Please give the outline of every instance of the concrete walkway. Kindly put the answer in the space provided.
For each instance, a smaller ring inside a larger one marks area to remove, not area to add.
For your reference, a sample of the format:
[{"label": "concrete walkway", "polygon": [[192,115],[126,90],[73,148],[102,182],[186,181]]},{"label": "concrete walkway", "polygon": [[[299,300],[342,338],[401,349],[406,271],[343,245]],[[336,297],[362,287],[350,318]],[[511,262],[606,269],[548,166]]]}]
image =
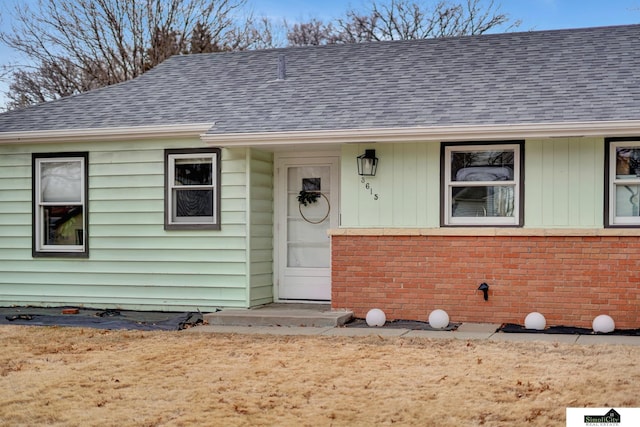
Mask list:
[{"label": "concrete walkway", "polygon": [[249,309],[224,309],[220,311],[203,314],[204,319],[209,325],[230,326],[255,326],[308,327],[335,327],[342,326],[353,318],[353,312],[348,310],[332,310],[329,304],[273,303]]},{"label": "concrete walkway", "polygon": [[353,312],[346,310],[332,310],[330,304],[273,303],[249,309],[224,309],[218,312],[205,314],[204,319],[208,324],[189,329],[188,332],[247,334],[296,335],[341,336],[353,337],[375,335],[383,337],[412,337],[438,339],[484,340],[498,341],[527,342],[539,341],[589,345],[590,344],[609,344],[640,345],[640,336],[525,333],[512,333],[496,332],[501,325],[490,323],[463,323],[455,331],[420,330],[386,327],[344,327],[353,318]]},{"label": "concrete walkway", "polygon": [[355,337],[374,335],[385,337],[410,337],[437,339],[483,340],[517,342],[532,342],[539,341],[586,345],[599,344],[640,345],[640,336],[602,335],[576,335],[529,333],[510,333],[496,332],[500,324],[490,324],[462,323],[455,331],[431,331],[394,328],[360,327],[308,327],[286,326],[244,326],[222,325],[203,325],[188,329],[184,332],[194,333],[260,334],[285,335],[332,336]]},{"label": "concrete walkway", "polygon": [[[483,323],[462,323],[455,331],[419,330],[397,327],[349,327],[343,326],[352,319],[353,313],[347,310],[332,310],[329,304],[289,304],[276,303],[250,309],[225,309],[218,312],[202,314],[207,324],[185,329],[180,333],[211,333],[334,336],[356,337],[373,335],[384,337],[411,337],[435,339],[484,340],[498,341],[525,342],[539,341],[589,345],[594,344],[640,345],[640,336],[524,333],[512,333],[496,332],[501,324]],[[186,313],[181,313],[113,310],[114,316],[103,317],[99,314],[106,310],[79,308],[76,314],[62,314],[63,307],[46,308],[30,307],[0,307],[0,325],[57,325],[111,329],[127,329],[133,324],[145,324],[154,325],[167,323],[165,330],[175,330]],[[13,316],[28,315],[28,320],[10,320]]]}]

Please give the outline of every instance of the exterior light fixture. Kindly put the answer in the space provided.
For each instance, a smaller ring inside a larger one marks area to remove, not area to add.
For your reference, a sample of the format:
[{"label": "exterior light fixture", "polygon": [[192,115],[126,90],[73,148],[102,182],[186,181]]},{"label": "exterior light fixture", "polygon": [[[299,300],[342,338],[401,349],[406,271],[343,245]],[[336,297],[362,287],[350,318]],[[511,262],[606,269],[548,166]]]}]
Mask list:
[{"label": "exterior light fixture", "polygon": [[375,176],[377,168],[378,163],[378,159],[375,154],[375,149],[367,149],[363,155],[357,156],[358,175],[363,176]]},{"label": "exterior light fixture", "polygon": [[478,290],[480,290],[483,292],[484,296],[484,300],[487,301],[489,297],[488,294],[489,286],[487,283],[483,283],[479,286]]},{"label": "exterior light fixture", "polygon": [[593,331],[597,333],[609,333],[615,331],[615,323],[612,317],[605,315],[598,315],[592,322]]},{"label": "exterior light fixture", "polygon": [[431,312],[428,319],[429,324],[432,328],[437,329],[442,329],[448,326],[450,318],[447,312],[441,309],[436,309]]},{"label": "exterior light fixture", "polygon": [[546,326],[546,319],[541,313],[537,312],[530,312],[525,318],[524,324],[526,329],[544,330]]}]

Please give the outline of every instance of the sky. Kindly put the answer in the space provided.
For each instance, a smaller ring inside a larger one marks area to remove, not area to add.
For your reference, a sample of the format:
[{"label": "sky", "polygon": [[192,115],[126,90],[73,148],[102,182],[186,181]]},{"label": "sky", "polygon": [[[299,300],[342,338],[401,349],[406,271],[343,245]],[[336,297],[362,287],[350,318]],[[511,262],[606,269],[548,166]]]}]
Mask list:
[{"label": "sky", "polygon": [[[522,31],[572,28],[640,23],[640,0],[494,0],[494,4],[499,5],[502,12],[506,13],[512,18],[521,20],[523,24],[519,27]],[[285,17],[291,20],[303,20],[314,17],[323,18],[331,18],[342,15],[345,10],[351,7],[358,9],[364,9],[363,5],[371,3],[367,0],[249,0],[256,12],[277,17]],[[486,4],[491,0],[481,0]]]},{"label": "sky", "polygon": [[[521,24],[516,31],[545,30],[615,25],[634,24],[640,23],[640,0],[494,0],[494,4],[499,6],[500,12],[508,14],[512,21],[520,20]],[[371,0],[247,0],[250,8],[258,16],[266,16],[277,20],[282,18],[290,22],[307,21],[312,18],[327,20],[344,15],[347,9],[365,10],[365,5],[371,4]],[[37,0],[5,0],[0,3],[0,31],[9,31],[11,22],[9,10],[11,3],[35,3]],[[17,54],[0,45],[0,65],[22,60]],[[0,112],[6,103],[5,93],[8,88],[8,81],[0,78]],[[414,0],[418,2],[431,2],[437,0]],[[486,4],[492,0],[480,0]],[[380,3],[386,0],[376,0]]]}]

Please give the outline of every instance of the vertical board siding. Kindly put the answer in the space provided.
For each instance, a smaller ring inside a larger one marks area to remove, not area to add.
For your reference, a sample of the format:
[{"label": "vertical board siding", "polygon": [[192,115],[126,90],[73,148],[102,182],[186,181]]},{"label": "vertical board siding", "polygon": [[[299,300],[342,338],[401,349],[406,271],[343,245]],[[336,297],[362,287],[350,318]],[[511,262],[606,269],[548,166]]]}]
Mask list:
[{"label": "vertical board siding", "polygon": [[[342,227],[439,227],[440,220],[440,142],[417,142],[398,144],[356,144],[342,146],[342,196],[341,201]],[[525,227],[569,227],[582,228],[603,227],[603,194],[604,138],[558,138],[539,140],[526,140],[525,145],[524,191]],[[379,196],[378,200],[373,199],[357,174],[356,157],[368,148],[375,148],[379,163],[377,176],[364,178]]]},{"label": "vertical board siding", "polygon": [[[341,227],[437,227],[439,223],[439,143],[405,143],[403,144],[370,144],[346,145],[342,148],[341,171]],[[375,148],[379,163],[376,177],[365,177],[365,184],[357,174],[356,157],[364,152],[368,148]],[[377,201],[366,187],[367,182],[378,197]]]},{"label": "vertical board siding", "polygon": [[[198,139],[189,140],[129,141],[76,144],[21,145],[0,148],[0,304],[61,305],[92,305],[138,309],[178,310],[198,308],[207,311],[222,306],[246,307],[247,248],[245,150],[222,150],[221,203],[221,230],[164,230],[164,149],[198,147],[203,145]],[[90,255],[89,259],[31,258],[31,154],[64,151],[89,151],[89,235]]]},{"label": "vertical board siding", "polygon": [[558,227],[585,228],[603,227],[604,191],[604,143],[602,138],[557,138],[559,139],[532,140],[526,141],[525,152],[525,226],[533,228]]},{"label": "vertical board siding", "polygon": [[250,183],[250,219],[249,244],[250,250],[249,305],[253,306],[273,302],[273,207],[274,169],[273,154],[256,150],[251,150],[250,155],[249,179]]},{"label": "vertical board siding", "polygon": [[356,158],[360,153],[360,145],[354,144],[342,145],[341,156],[341,165],[340,220],[340,226],[345,227],[356,227],[361,226],[360,218],[360,206],[357,200],[360,183],[357,175],[356,162]]}]

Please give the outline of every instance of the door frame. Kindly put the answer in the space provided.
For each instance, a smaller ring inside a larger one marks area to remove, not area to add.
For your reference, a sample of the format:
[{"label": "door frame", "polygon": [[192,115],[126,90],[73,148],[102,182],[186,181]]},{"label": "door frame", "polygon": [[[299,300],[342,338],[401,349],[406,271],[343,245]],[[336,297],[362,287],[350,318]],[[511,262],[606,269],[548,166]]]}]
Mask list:
[{"label": "door frame", "polygon": [[[328,301],[302,300],[295,300],[279,299],[282,258],[281,245],[283,244],[280,232],[280,228],[286,221],[286,199],[287,185],[286,180],[281,179],[281,163],[285,161],[293,163],[300,161],[299,165],[303,166],[310,161],[317,162],[337,160],[335,175],[337,179],[335,186],[337,206],[332,205],[332,209],[337,209],[339,223],[340,219],[340,192],[341,154],[340,150],[333,150],[329,151],[299,151],[295,152],[291,151],[274,153],[274,209],[273,232],[273,297],[275,302],[290,303],[317,303],[326,304]],[[329,277],[331,277],[331,266],[329,266],[330,273]],[[285,181],[283,189],[281,181]]]}]

